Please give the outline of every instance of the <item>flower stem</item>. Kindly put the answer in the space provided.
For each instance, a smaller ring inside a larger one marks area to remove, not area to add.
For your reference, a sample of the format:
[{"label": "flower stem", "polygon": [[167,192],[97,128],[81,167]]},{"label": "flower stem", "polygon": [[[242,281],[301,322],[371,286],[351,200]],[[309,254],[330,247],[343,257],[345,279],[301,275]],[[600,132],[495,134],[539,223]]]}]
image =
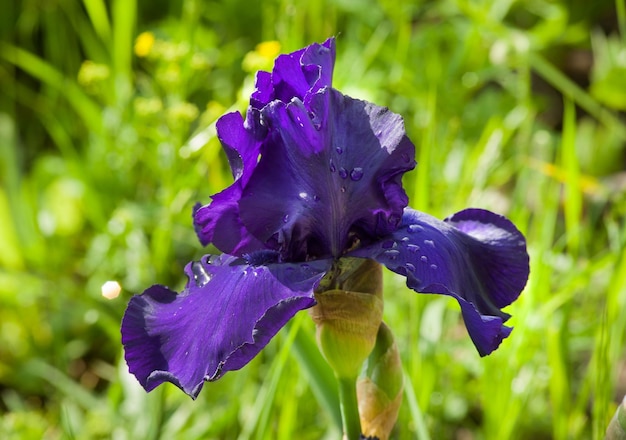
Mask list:
[{"label": "flower stem", "polygon": [[344,440],[359,440],[361,433],[361,428],[359,416],[356,389],[356,378],[351,378],[337,377],[339,386],[339,396],[344,435]]}]

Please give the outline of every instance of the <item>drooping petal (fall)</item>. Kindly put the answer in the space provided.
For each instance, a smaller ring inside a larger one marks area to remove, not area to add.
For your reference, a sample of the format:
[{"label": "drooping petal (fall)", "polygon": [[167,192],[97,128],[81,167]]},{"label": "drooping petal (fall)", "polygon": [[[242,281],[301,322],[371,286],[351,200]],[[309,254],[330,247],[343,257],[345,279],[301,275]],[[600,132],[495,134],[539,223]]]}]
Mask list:
[{"label": "drooping petal (fall)", "polygon": [[243,259],[224,255],[220,257],[205,256],[201,261],[191,263],[185,268],[189,281],[180,295],[164,286],[156,285],[131,299],[122,322],[122,342],[125,348],[125,357],[131,373],[135,375],[144,388],[149,391],[165,381],[172,382],[193,398],[197,396],[206,380],[216,380],[226,372],[238,369],[247,364],[296,313],[315,304],[313,291],[330,265],[329,261],[293,264],[250,265]]},{"label": "drooping petal (fall)", "polygon": [[510,316],[499,309],[513,302],[523,290],[529,274],[529,260],[524,237],[510,221],[499,215],[481,209],[466,209],[442,221],[423,213],[410,209],[406,209],[399,229],[375,244],[354,251],[349,255],[375,259],[393,271],[407,277],[407,286],[420,293],[436,293],[452,296],[459,302],[467,329],[480,354],[484,356],[495,350],[510,333],[512,328],[502,325]]}]

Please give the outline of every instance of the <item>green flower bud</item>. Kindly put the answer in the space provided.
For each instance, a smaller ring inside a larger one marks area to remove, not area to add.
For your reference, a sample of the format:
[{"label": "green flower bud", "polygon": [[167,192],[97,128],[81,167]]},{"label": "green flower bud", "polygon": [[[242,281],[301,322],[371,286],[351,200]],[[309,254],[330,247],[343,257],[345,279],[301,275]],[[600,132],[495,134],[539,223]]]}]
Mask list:
[{"label": "green flower bud", "polygon": [[396,422],[402,399],[403,383],[403,374],[399,352],[391,331],[384,322],[380,324],[375,347],[366,362],[357,383],[357,396],[362,430],[364,435],[378,438],[380,440],[387,440]]},{"label": "green flower bud", "polygon": [[382,293],[382,273],[381,266],[372,260],[358,259],[341,259],[323,281],[315,295],[318,304],[309,310],[316,325],[316,335],[319,348],[338,378],[357,378],[363,363],[374,347],[379,326],[382,321],[383,306]]},{"label": "green flower bud", "polygon": [[605,440],[626,440],[626,396],[618,408],[609,425],[606,432]]}]

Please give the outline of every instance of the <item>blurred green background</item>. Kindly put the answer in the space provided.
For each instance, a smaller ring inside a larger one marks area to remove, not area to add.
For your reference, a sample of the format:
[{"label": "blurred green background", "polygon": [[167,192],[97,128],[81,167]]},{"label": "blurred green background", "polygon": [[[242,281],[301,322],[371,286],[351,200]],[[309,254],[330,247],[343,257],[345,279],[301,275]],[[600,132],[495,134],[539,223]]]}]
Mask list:
[{"label": "blurred green background", "polygon": [[[418,168],[404,179],[414,207],[442,218],[469,205],[507,214],[528,237],[532,274],[522,297],[508,309],[515,331],[492,356],[481,359],[469,341],[454,300],[409,292],[401,278],[387,273],[385,319],[396,334],[408,380],[394,439],[600,439],[626,388],[626,8],[624,0],[452,0],[430,1],[319,0],[211,1],[187,0],[15,0],[2,5],[0,29],[0,439],[338,439],[339,419],[333,379],[312,342],[313,324],[305,312],[298,315],[249,366],[205,387],[195,403],[169,383],[147,395],[128,373],[122,357],[119,323],[129,297],[156,282],[181,288],[185,263],[213,250],[199,247],[191,223],[191,207],[229,184],[231,178],[214,129],[214,121],[227,110],[244,110],[256,69],[270,69],[274,56],[337,35],[337,58],[334,85],[347,94],[383,105],[404,116],[408,133],[416,145]],[[100,289],[106,280],[119,280],[124,290],[116,300],[103,299]]]}]

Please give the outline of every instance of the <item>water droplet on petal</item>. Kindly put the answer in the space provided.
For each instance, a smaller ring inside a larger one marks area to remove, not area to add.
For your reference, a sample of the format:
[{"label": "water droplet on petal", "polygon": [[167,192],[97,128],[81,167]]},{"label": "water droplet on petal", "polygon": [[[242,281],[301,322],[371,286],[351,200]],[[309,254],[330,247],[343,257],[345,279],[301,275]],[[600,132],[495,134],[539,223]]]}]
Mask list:
[{"label": "water droplet on petal", "polygon": [[400,254],[400,252],[396,250],[388,250],[384,252],[384,255],[390,259],[391,260],[395,260]]},{"label": "water droplet on petal", "polygon": [[346,192],[346,188],[342,186],[340,189],[341,192],[344,193]]},{"label": "water droplet on petal", "polygon": [[343,152],[343,148],[338,146],[338,147],[335,148],[335,149],[337,153],[337,154],[341,155]]},{"label": "water droplet on petal", "polygon": [[307,199],[308,195],[306,192],[300,192],[298,195],[298,197],[302,200],[303,200]]},{"label": "water droplet on petal", "polygon": [[202,287],[207,284],[211,280],[211,276],[205,269],[201,262],[193,262],[191,268],[193,276],[195,282],[197,287]]},{"label": "water droplet on petal", "polygon": [[336,167],[332,159],[331,158],[329,166],[330,170],[330,171],[334,173],[336,171]]},{"label": "water droplet on petal", "polygon": [[411,233],[423,232],[423,227],[419,225],[412,224],[408,226],[408,231]]},{"label": "water droplet on petal", "polygon": [[285,214],[282,219],[283,223],[287,223],[289,220],[289,215],[287,214]]},{"label": "water droplet on petal", "polygon": [[425,263],[429,260],[428,259],[427,256],[421,256],[420,260]]},{"label": "water droplet on petal", "polygon": [[345,168],[341,167],[338,172],[340,176],[342,179],[346,179],[348,176],[348,172]]},{"label": "water droplet on petal", "polygon": [[434,241],[430,240],[424,240],[424,244],[433,247],[431,248],[435,248],[435,244]]},{"label": "water droplet on petal", "polygon": [[432,264],[431,263],[430,268],[434,270],[438,269],[438,266],[436,264]]},{"label": "water droplet on petal", "polygon": [[412,263],[406,263],[405,266],[407,270],[411,272],[415,272],[416,268],[415,267]]},{"label": "water droplet on petal", "polygon": [[362,168],[356,167],[351,171],[350,176],[353,181],[358,181],[362,178],[364,173]]},{"label": "water droplet on petal", "polygon": [[375,135],[376,137],[380,137],[382,134],[382,130],[377,130],[379,131],[376,131]]},{"label": "water droplet on petal", "polygon": [[408,244],[410,245],[407,245],[407,248],[410,252],[415,253],[419,251],[420,250],[420,246],[412,244]]},{"label": "water droplet on petal", "polygon": [[313,198],[313,200],[317,202],[320,201],[320,197],[318,195],[314,195]]},{"label": "water droplet on petal", "polygon": [[403,242],[407,242],[411,239],[407,236],[405,236],[401,238],[401,241]]}]

